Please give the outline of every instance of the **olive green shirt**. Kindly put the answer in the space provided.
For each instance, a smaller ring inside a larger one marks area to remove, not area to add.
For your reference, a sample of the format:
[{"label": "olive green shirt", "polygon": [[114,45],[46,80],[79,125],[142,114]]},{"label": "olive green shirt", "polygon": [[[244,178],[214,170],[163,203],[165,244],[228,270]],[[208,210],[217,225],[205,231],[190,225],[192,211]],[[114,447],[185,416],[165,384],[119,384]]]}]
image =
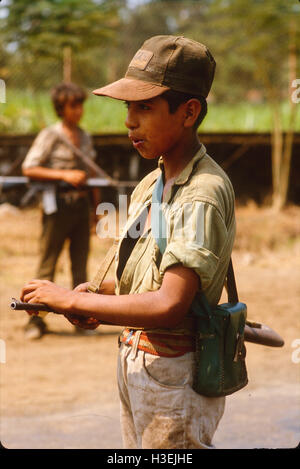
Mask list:
[{"label": "olive green shirt", "polygon": [[[152,234],[151,227],[144,236],[139,236],[139,231],[143,223],[139,223],[139,218],[145,219],[145,207],[150,207],[153,188],[158,176],[163,169],[163,160],[159,159],[159,167],[144,178],[138,185],[132,193],[128,219],[122,233],[116,257],[116,294],[136,294],[159,289],[162,283],[164,274],[169,267],[178,264],[193,269],[199,277],[201,286],[210,304],[215,305],[219,302],[225,279],[234,241],[235,229],[234,192],[229,178],[220,167],[206,152],[206,148],[201,144],[201,148],[176,179],[171,189],[164,200],[163,208],[168,228],[166,250],[162,256]],[[138,238],[126,261],[126,241],[130,236]],[[124,267],[121,272],[119,267],[121,259]]]}]

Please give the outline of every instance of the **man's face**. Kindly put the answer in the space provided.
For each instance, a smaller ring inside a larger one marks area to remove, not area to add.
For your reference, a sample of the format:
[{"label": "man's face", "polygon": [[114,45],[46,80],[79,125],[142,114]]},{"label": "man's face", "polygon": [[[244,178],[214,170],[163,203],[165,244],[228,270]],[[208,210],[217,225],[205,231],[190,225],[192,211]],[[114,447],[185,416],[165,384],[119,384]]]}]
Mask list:
[{"label": "man's face", "polygon": [[81,102],[76,101],[72,101],[68,100],[64,106],[63,113],[63,119],[69,123],[74,125],[78,124],[82,116],[83,112],[83,103]]},{"label": "man's face", "polygon": [[143,101],[135,101],[125,102],[128,108],[128,112],[125,124],[129,130],[128,134],[134,146],[143,157],[149,159],[153,159],[159,156],[169,154],[176,145],[182,135],[183,127],[183,111],[181,105],[173,115],[169,111],[169,106],[166,100],[160,97],[157,97],[152,99]]}]

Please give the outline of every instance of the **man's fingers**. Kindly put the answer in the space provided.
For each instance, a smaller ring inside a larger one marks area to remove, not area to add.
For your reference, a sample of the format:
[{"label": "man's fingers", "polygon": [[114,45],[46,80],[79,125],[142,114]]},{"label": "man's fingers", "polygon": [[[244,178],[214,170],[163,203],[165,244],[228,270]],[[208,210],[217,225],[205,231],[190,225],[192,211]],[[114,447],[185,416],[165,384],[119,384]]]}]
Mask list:
[{"label": "man's fingers", "polygon": [[35,290],[39,287],[43,285],[51,284],[51,282],[47,280],[32,279],[31,281],[30,281],[22,288],[20,296],[21,301],[28,301],[26,300],[25,299],[25,295]]},{"label": "man's fingers", "polygon": [[75,287],[74,290],[74,291],[79,292],[87,292],[87,288],[89,284],[89,282],[85,282],[85,283],[80,284]]},{"label": "man's fingers", "polygon": [[32,290],[34,291],[29,292],[24,295],[24,299],[23,301],[30,304],[31,303],[40,303],[37,293],[37,289]]},{"label": "man's fingers", "polygon": [[28,300],[27,298],[29,294],[36,290],[37,286],[27,285],[22,289],[20,297],[21,301],[23,301],[27,302]]},{"label": "man's fingers", "polygon": [[26,309],[27,314],[31,316],[33,315],[37,316],[38,314],[38,312],[37,311],[27,310]]}]

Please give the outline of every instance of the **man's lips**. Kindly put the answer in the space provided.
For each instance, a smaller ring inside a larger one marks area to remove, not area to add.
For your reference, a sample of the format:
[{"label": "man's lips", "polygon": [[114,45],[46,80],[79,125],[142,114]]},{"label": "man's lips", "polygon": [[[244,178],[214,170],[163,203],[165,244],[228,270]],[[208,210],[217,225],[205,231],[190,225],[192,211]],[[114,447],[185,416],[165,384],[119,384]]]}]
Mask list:
[{"label": "man's lips", "polygon": [[129,133],[129,138],[132,142],[133,146],[136,148],[143,144],[145,140],[141,136],[131,135]]}]

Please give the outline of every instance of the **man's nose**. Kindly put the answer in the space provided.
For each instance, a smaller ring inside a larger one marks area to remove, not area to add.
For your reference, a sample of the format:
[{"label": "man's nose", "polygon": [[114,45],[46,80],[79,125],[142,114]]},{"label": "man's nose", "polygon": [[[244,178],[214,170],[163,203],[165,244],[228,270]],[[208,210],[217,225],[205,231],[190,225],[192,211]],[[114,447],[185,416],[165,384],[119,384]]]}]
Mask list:
[{"label": "man's nose", "polygon": [[127,112],[127,115],[125,120],[125,124],[128,129],[133,129],[138,127],[138,122],[136,117],[133,111],[129,108]]}]

